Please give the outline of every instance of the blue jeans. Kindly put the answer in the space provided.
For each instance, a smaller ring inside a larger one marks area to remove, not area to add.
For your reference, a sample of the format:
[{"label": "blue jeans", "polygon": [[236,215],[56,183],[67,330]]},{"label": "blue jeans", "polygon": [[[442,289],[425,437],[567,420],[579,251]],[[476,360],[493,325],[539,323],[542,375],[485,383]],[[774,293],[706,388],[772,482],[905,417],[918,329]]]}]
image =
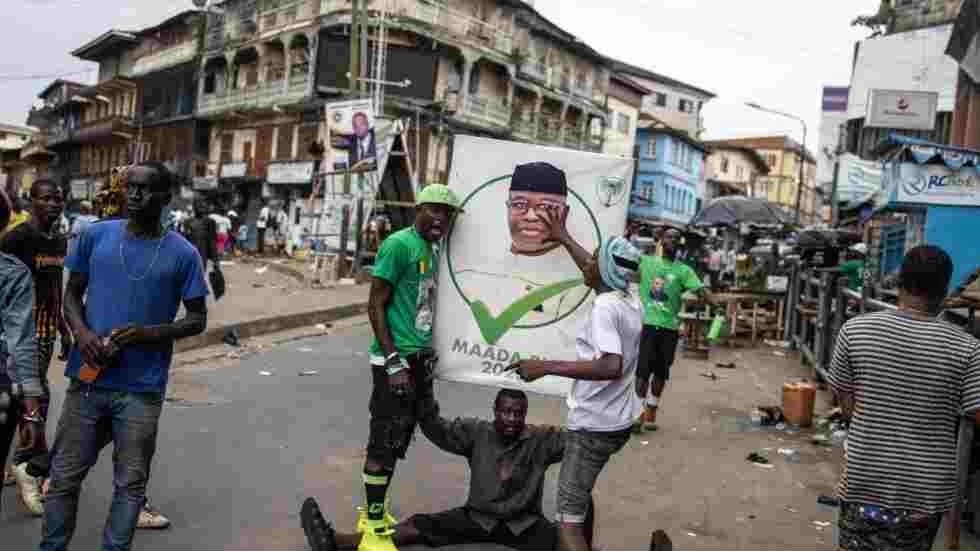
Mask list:
[{"label": "blue jeans", "polygon": [[75,528],[79,496],[82,484],[89,470],[96,462],[101,448],[109,441],[113,441],[114,491],[110,511],[103,533],[103,551],[126,551],[130,549],[139,514],[145,502],[145,493],[152,457],[155,450],[158,422],[163,403],[163,394],[123,392],[97,388],[73,379],[67,392],[51,453],[50,487],[44,503],[45,507],[41,551],[62,551],[67,549]]}]

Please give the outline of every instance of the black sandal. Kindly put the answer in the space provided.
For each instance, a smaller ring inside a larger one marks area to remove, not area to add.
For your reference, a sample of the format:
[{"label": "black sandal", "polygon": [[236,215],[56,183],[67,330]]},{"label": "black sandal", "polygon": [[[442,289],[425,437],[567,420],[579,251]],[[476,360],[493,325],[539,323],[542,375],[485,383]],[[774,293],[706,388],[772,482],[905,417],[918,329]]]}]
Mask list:
[{"label": "black sandal", "polygon": [[303,503],[300,513],[301,524],[307,539],[309,546],[312,551],[337,551],[338,548],[335,539],[335,532],[331,524],[327,522],[314,498],[307,498]]}]

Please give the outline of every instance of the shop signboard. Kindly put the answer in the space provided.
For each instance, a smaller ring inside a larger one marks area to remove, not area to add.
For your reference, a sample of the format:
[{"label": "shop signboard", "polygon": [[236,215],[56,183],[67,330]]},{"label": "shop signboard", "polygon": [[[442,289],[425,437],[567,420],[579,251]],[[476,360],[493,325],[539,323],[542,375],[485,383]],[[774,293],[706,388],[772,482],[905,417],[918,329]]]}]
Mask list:
[{"label": "shop signboard", "polygon": [[893,191],[894,202],[902,203],[956,206],[980,206],[980,170],[973,166],[964,166],[955,171],[944,164],[921,165],[914,163],[899,163],[887,170],[888,185]]}]

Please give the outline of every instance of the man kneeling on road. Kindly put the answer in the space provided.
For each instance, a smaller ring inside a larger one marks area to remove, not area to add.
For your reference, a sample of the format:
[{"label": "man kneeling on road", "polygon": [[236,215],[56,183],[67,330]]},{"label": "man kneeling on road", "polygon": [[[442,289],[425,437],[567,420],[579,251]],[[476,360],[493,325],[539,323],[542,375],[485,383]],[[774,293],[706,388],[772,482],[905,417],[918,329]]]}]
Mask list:
[{"label": "man kneeling on road", "polygon": [[[474,543],[491,543],[523,551],[554,550],[557,544],[557,526],[542,515],[541,506],[545,474],[549,466],[560,461],[564,452],[565,431],[549,426],[526,426],[527,396],[521,391],[503,388],[494,400],[494,421],[463,419],[448,420],[439,416],[439,407],[430,390],[422,394],[428,397],[419,404],[419,425],[430,441],[443,450],[467,458],[471,469],[469,497],[465,506],[434,514],[418,514],[394,526],[393,543],[398,546],[421,544],[433,547]],[[303,507],[310,513],[302,516],[313,520],[303,526],[312,551],[329,551],[358,548],[362,537],[360,533],[336,533],[324,519],[314,499],[308,498]],[[589,541],[592,522],[589,516],[586,531]]]}]

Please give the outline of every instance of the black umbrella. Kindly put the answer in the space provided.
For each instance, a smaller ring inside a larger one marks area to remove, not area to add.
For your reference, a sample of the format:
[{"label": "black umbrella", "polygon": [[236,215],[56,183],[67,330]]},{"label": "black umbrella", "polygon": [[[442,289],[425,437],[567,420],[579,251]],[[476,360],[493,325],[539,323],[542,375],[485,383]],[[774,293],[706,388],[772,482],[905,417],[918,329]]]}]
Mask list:
[{"label": "black umbrella", "polygon": [[776,207],[764,200],[742,196],[725,196],[712,199],[695,215],[690,224],[694,226],[707,226],[736,225],[742,223],[760,225],[781,225],[786,223]]}]

